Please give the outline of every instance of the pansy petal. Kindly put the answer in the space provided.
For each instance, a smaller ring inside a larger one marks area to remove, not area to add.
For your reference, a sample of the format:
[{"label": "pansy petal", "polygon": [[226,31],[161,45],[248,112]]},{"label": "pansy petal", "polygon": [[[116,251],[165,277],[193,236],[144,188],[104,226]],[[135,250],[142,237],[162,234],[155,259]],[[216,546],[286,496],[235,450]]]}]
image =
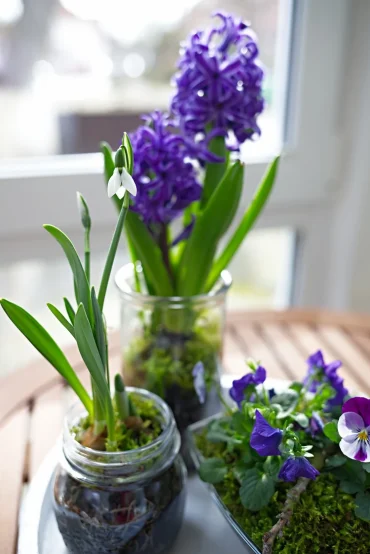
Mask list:
[{"label": "pansy petal", "polygon": [[108,182],[108,190],[107,190],[109,198],[113,197],[117,192],[121,185],[121,180],[120,175],[117,168],[116,168]]},{"label": "pansy petal", "polygon": [[370,460],[370,446],[367,442],[357,439],[352,442],[347,442],[349,441],[343,439],[339,445],[341,450],[344,455],[351,459],[364,462]]},{"label": "pansy petal", "polygon": [[127,171],[125,168],[122,168],[121,179],[121,183],[122,185],[131,195],[136,196],[137,194],[137,188],[135,182],[132,177]]},{"label": "pansy petal", "polygon": [[338,422],[338,431],[341,437],[343,438],[353,433],[359,433],[365,427],[363,419],[358,413],[352,412],[346,412],[341,415]]},{"label": "pansy petal", "polygon": [[360,415],[362,418],[366,427],[370,425],[370,399],[362,397],[354,397],[345,402],[342,408],[342,413],[350,412],[354,412]]}]

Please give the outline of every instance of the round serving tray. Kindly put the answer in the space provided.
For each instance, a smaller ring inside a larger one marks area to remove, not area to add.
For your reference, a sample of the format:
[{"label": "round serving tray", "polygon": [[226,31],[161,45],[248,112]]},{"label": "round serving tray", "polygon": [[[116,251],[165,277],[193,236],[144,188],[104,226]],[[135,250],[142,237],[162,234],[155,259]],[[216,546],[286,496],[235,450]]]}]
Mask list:
[{"label": "round serving tray", "polygon": [[[229,551],[235,554],[250,554],[219,511],[206,487],[194,474],[188,479],[186,508],[184,521],[178,538],[170,554],[224,554]],[[58,530],[52,507],[52,479],[59,453],[59,445],[49,453],[32,482],[27,495],[21,512],[18,550],[17,554],[68,554]]]}]

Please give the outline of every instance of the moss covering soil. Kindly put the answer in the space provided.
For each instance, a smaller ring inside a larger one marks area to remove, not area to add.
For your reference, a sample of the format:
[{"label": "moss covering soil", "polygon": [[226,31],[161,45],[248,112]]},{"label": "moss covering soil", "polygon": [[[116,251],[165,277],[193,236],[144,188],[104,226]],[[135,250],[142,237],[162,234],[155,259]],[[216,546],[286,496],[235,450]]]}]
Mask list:
[{"label": "moss covering soil", "polygon": [[[162,425],[160,419],[160,414],[153,401],[149,399],[145,399],[134,393],[129,393],[129,397],[135,409],[136,415],[128,417],[124,422],[120,421],[117,413],[116,424],[116,429],[117,451],[131,451],[149,444],[159,437],[162,432]],[[90,442],[92,428],[89,418],[84,418],[79,424],[72,429],[75,439],[82,444],[101,451],[105,451],[106,435],[105,431],[101,436],[92,438],[94,442]]]},{"label": "moss covering soil", "polygon": [[[296,506],[289,526],[285,528],[283,536],[277,539],[274,546],[273,554],[370,554],[370,524],[357,518],[354,513],[355,506],[354,497],[341,491],[338,483],[330,473],[323,473],[316,481],[312,481]],[[196,443],[199,450],[205,458],[212,457],[222,458],[230,468],[223,482],[214,486],[223,502],[245,533],[249,535],[256,545],[262,549],[262,537],[275,524],[284,504],[287,491],[291,485],[282,482],[268,506],[257,512],[251,512],[242,505],[239,494],[240,485],[233,473],[233,467],[235,459],[227,450],[224,444],[207,442],[204,433],[196,436]]]}]

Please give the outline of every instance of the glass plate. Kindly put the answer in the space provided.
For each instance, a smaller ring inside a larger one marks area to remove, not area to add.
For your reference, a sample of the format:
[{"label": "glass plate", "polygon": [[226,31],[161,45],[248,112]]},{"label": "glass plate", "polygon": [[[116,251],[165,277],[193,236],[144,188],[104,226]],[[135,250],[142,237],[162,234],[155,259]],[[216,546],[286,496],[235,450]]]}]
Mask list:
[{"label": "glass plate", "polygon": [[[213,499],[224,517],[241,540],[246,545],[248,554],[262,554],[260,549],[255,544],[246,532],[240,526],[223,502],[214,486],[210,484],[204,483],[205,487],[207,487],[210,492]],[[212,420],[219,416],[213,416],[200,421],[188,427],[187,431],[188,439],[189,451],[196,469],[198,470],[202,460],[202,456],[195,444],[194,436],[203,430],[211,420]]]}]

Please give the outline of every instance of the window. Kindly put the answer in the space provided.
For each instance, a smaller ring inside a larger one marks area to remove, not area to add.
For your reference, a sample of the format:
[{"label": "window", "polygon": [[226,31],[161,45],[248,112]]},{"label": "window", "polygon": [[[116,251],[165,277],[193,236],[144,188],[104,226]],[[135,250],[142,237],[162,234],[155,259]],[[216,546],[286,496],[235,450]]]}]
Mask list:
[{"label": "window", "polygon": [[[19,0],[5,0],[8,9],[0,16],[0,41],[2,56],[0,63],[0,117],[3,132],[0,139],[0,157],[20,157],[97,152],[100,139],[106,139],[115,144],[120,140],[122,129],[131,130],[138,124],[140,114],[157,108],[166,109],[171,93],[170,80],[175,70],[180,41],[184,40],[191,31],[208,26],[211,14],[226,8],[224,0],[156,0],[137,0],[128,4],[119,0],[70,0],[26,2]],[[251,21],[259,38],[261,59],[266,68],[265,95],[268,106],[261,118],[262,139],[249,148],[253,154],[276,150],[281,146],[286,67],[290,30],[290,2],[286,0],[229,0],[227,10]]]}]

